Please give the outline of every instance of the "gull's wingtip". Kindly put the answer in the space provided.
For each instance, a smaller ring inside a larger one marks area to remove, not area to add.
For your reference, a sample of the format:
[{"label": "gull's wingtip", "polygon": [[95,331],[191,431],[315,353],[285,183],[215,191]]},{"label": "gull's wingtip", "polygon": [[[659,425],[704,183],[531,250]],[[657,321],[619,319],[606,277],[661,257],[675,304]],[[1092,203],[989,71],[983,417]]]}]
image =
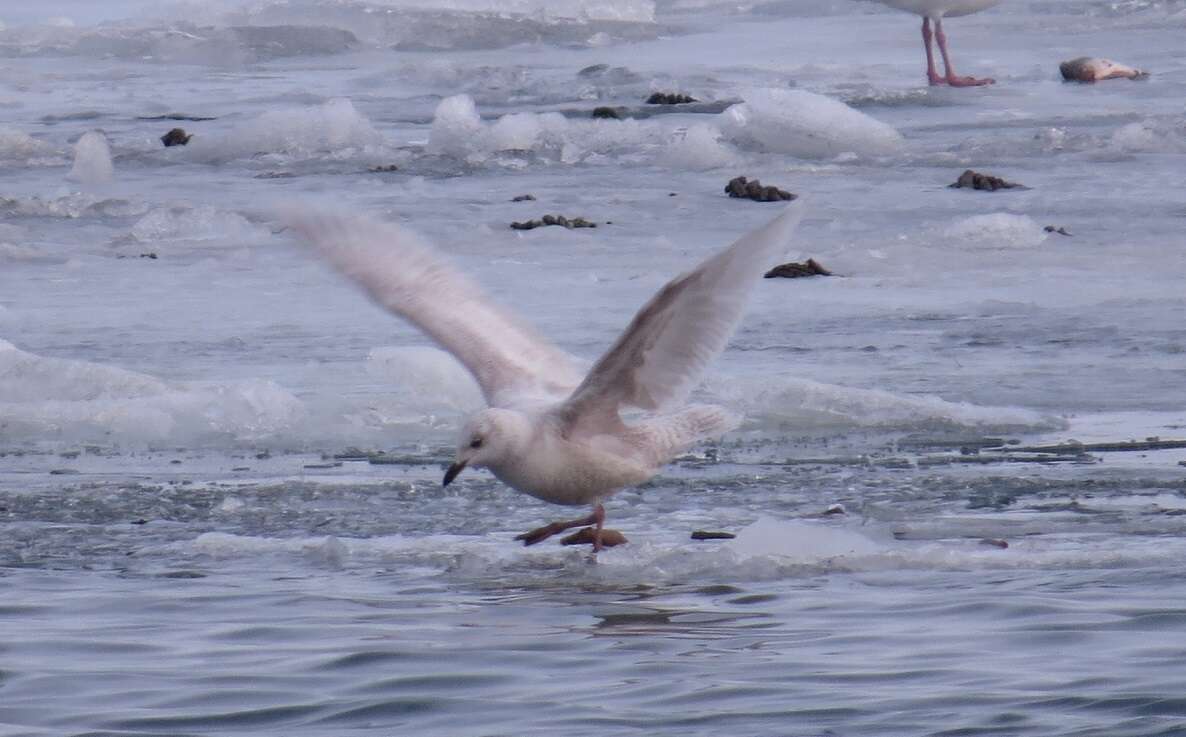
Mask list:
[{"label": "gull's wingtip", "polygon": [[800,196],[784,208],[766,227],[774,231],[772,235],[784,241],[788,240],[800,223],[807,208],[807,196]]},{"label": "gull's wingtip", "polygon": [[313,204],[287,203],[273,209],[273,216],[280,225],[283,232],[288,233],[300,245],[312,248],[340,267],[364,252],[368,252],[400,237],[407,238],[395,225],[379,221],[365,215]]},{"label": "gull's wingtip", "polygon": [[272,207],[272,216],[281,226],[283,231],[292,235],[294,239],[307,245],[324,246],[327,232],[336,229],[340,230],[345,216],[317,206],[286,203]]},{"label": "gull's wingtip", "polygon": [[[772,219],[757,229],[744,236],[737,244],[755,255],[762,254],[761,258],[769,257],[776,258],[783,256],[789,248],[790,242],[806,211],[802,196],[785,207]],[[748,245],[741,246],[742,242]]]}]

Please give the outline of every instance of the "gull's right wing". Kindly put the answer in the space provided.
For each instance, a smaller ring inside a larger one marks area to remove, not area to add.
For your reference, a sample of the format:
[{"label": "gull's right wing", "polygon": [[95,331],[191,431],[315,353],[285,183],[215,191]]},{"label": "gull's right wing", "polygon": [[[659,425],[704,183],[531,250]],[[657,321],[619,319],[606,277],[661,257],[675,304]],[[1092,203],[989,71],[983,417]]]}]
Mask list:
[{"label": "gull's right wing", "polygon": [[802,215],[802,203],[794,203],[760,229],[747,234],[694,269],[670,281],[642,307],[617,341],[597,362],[569,399],[557,410],[562,421],[572,431],[586,435],[612,432],[621,425],[619,410],[623,405],[649,410],[666,409],[684,401],[701,378],[709,363],[721,352],[741,319],[750,293],[765,272],[783,255]]}]

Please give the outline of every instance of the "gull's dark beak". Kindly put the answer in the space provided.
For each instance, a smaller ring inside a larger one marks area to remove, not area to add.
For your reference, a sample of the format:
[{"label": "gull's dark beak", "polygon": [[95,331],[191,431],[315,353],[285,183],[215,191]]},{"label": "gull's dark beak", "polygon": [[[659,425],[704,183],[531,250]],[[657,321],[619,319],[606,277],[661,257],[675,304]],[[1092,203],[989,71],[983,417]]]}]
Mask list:
[{"label": "gull's dark beak", "polygon": [[450,465],[445,474],[442,484],[443,487],[447,487],[466,466],[466,462],[460,461]]}]

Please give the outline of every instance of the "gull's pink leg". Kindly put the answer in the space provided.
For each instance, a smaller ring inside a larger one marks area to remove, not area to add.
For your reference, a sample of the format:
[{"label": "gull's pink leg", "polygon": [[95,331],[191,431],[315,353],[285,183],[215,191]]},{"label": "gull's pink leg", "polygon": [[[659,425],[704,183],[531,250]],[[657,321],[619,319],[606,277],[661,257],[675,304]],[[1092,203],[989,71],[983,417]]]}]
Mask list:
[{"label": "gull's pink leg", "polygon": [[932,33],[929,17],[924,16],[922,24],[922,34],[927,61],[927,74],[929,85],[934,86],[943,84],[947,81],[939,75],[935,67],[932,46]]},{"label": "gull's pink leg", "polygon": [[516,536],[514,540],[522,540],[525,546],[533,545],[567,529],[590,525],[596,525],[594,540],[594,552],[601,549],[601,532],[605,516],[604,507],[598,503],[591,514],[582,518],[565,521],[558,521]]},{"label": "gull's pink leg", "polygon": [[946,80],[949,85],[956,87],[981,86],[995,83],[995,79],[987,78],[961,77],[956,74],[949,57],[946,41],[941,19],[936,19],[935,24],[935,33],[946,71]]},{"label": "gull's pink leg", "polygon": [[599,503],[595,505],[592,516],[595,521],[595,528],[593,546],[594,555],[602,549],[602,537],[603,525],[605,517],[605,511],[603,505]]}]

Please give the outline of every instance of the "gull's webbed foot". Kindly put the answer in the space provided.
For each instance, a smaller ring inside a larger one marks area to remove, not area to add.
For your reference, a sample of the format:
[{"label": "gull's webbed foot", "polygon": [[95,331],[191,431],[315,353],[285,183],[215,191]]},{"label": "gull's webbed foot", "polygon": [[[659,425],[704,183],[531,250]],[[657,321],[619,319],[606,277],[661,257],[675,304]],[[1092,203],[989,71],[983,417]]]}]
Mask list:
[{"label": "gull's webbed foot", "polygon": [[963,87],[982,86],[994,84],[995,80],[991,78],[978,78],[967,76],[950,76],[945,79],[946,83],[953,87]]},{"label": "gull's webbed foot", "polygon": [[[561,539],[561,545],[581,545],[585,544],[598,545],[596,528],[592,527],[586,527]],[[614,547],[628,542],[627,538],[619,531],[603,528],[600,532],[600,547]]]},{"label": "gull's webbed foot", "polygon": [[604,509],[601,504],[596,504],[591,514],[582,518],[565,521],[557,521],[516,536],[514,540],[522,540],[525,546],[533,545],[567,529],[592,525],[596,527],[589,542],[593,542],[595,552],[602,546],[603,541],[600,535],[605,515]]},{"label": "gull's webbed foot", "polygon": [[546,539],[575,525],[569,525],[564,522],[553,522],[549,524],[529,531],[516,536],[514,539],[523,541],[525,546],[529,546],[541,542]]}]

